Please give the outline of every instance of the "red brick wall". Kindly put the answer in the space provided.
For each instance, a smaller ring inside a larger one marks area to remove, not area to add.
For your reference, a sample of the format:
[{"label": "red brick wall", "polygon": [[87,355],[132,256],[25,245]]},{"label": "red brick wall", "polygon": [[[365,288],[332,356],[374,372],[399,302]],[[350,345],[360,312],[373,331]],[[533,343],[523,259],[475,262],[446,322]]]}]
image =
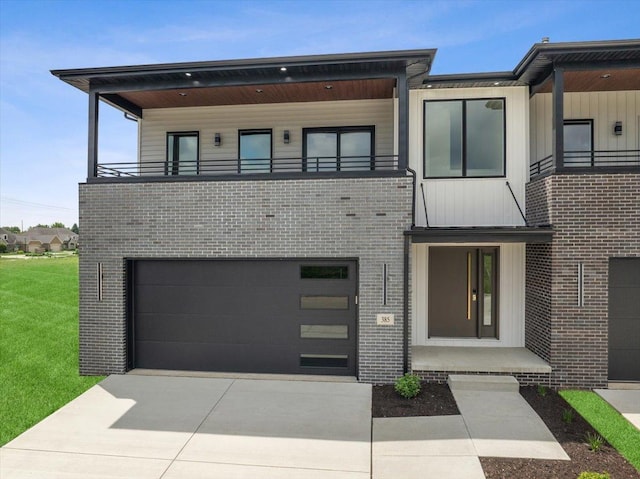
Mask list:
[{"label": "red brick wall", "polygon": [[[624,174],[599,174],[567,175],[557,174],[535,180],[527,185],[527,216],[531,224],[552,224],[555,232],[552,245],[528,245],[527,252],[526,326],[525,331],[527,347],[552,364],[552,384],[557,387],[601,387],[607,384],[608,334],[607,314],[608,304],[608,262],[610,257],[640,257],[640,173]],[[577,264],[584,263],[584,307],[577,306]]]}]

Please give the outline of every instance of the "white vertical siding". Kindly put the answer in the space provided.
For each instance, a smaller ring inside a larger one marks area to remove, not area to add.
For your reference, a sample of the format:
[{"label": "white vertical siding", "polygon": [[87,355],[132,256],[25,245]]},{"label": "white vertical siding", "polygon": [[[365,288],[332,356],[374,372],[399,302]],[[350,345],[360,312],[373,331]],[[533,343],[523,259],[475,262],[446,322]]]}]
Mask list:
[{"label": "white vertical siding", "polygon": [[[200,135],[200,161],[238,158],[238,129],[272,129],[273,158],[300,158],[302,154],[302,128],[337,126],[375,126],[375,155],[392,155],[394,151],[394,103],[392,99],[366,100],[248,105],[155,109],[145,110],[140,129],[140,162],[164,162],[166,157],[166,132],[198,131]],[[220,147],[215,147],[213,141],[215,132],[221,134],[222,143]],[[283,134],[285,130],[290,130],[290,144],[283,144]]]},{"label": "white vertical siding", "polygon": [[[564,119],[593,119],[594,137],[594,150],[636,150],[640,148],[638,116],[640,115],[640,90],[632,91],[598,92],[570,92],[564,94]],[[552,142],[552,93],[535,94],[530,100],[531,134],[531,162],[533,163],[551,154]],[[623,134],[619,136],[613,134],[613,128],[616,121],[623,121]]]},{"label": "white vertical siding", "polygon": [[499,340],[487,338],[482,339],[472,338],[456,339],[428,338],[428,245],[415,243],[412,247],[412,292],[411,296],[412,306],[412,345],[470,346],[501,347],[524,347],[525,289],[525,243],[504,243],[492,245],[483,244],[477,247],[494,246],[499,247],[499,307],[498,318]]},{"label": "white vertical siding", "polygon": [[[510,226],[523,225],[524,222],[505,182],[509,182],[522,209],[525,210],[525,185],[528,179],[529,149],[529,108],[528,91],[526,87],[497,87],[490,88],[439,89],[435,90],[414,90],[410,92],[410,115],[409,124],[410,148],[409,165],[417,172],[419,182],[424,185],[429,222],[429,226]],[[423,145],[424,137],[423,105],[425,100],[444,99],[493,98],[505,98],[506,106],[506,178],[496,178],[424,179]],[[416,190],[416,225],[427,226],[420,183]]]}]

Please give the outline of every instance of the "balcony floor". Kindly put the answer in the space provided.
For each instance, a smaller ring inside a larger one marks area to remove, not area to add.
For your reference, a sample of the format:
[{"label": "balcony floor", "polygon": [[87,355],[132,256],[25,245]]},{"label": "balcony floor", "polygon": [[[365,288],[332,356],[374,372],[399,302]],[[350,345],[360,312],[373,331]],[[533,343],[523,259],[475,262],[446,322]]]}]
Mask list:
[{"label": "balcony floor", "polygon": [[433,346],[412,346],[412,369],[418,371],[480,372],[487,373],[541,373],[546,374],[551,373],[551,367],[548,363],[526,348],[482,347],[455,347]]}]

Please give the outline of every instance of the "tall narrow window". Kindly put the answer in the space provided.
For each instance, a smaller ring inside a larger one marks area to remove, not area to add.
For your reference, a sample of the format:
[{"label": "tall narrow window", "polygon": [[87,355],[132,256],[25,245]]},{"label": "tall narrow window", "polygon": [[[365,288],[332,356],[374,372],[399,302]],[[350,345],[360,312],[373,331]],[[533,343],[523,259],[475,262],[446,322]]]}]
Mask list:
[{"label": "tall narrow window", "polygon": [[305,159],[305,171],[347,171],[370,170],[375,169],[374,156],[374,126],[365,127],[334,127],[307,129],[303,130],[303,155]]},{"label": "tall narrow window", "polygon": [[424,105],[424,169],[425,177],[496,177],[505,175],[505,100],[501,98],[483,99],[426,101]]},{"label": "tall narrow window", "polygon": [[272,145],[272,130],[241,130],[239,133],[239,173],[267,173],[271,172]]},{"label": "tall narrow window", "polygon": [[565,166],[590,166],[593,158],[593,120],[589,119],[585,120],[564,120],[564,140],[565,162]]},{"label": "tall narrow window", "polygon": [[177,132],[167,134],[167,149],[166,174],[171,175],[193,175],[198,174],[199,140],[199,136],[198,132]]}]

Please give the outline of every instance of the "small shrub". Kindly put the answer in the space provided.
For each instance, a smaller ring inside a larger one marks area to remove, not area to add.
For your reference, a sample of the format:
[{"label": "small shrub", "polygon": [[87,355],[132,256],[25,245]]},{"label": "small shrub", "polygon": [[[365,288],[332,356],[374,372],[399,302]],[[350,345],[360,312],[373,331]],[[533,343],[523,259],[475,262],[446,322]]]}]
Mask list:
[{"label": "small shrub", "polygon": [[575,413],[573,409],[570,408],[568,409],[563,410],[562,417],[563,422],[569,424],[573,422],[575,418]]},{"label": "small shrub", "polygon": [[538,385],[537,388],[538,395],[542,396],[540,397],[544,397],[546,396],[548,392],[548,388],[546,386],[542,385]]},{"label": "small shrub", "polygon": [[606,472],[602,473],[587,471],[585,471],[580,474],[577,479],[610,479],[610,475]]},{"label": "small shrub", "polygon": [[586,441],[592,451],[597,452],[600,450],[604,442],[603,437],[597,433],[587,432],[585,436]]},{"label": "small shrub", "polygon": [[402,396],[408,399],[416,397],[419,393],[421,388],[420,384],[420,380],[418,376],[412,374],[406,373],[405,375],[397,379],[395,383],[395,391],[399,393]]},{"label": "small shrub", "polygon": [[0,253],[6,253],[8,248],[7,249],[7,245],[4,243],[0,243]]},{"label": "small shrub", "polygon": [[24,251],[22,250],[18,250],[17,249],[16,254],[24,254]]}]

